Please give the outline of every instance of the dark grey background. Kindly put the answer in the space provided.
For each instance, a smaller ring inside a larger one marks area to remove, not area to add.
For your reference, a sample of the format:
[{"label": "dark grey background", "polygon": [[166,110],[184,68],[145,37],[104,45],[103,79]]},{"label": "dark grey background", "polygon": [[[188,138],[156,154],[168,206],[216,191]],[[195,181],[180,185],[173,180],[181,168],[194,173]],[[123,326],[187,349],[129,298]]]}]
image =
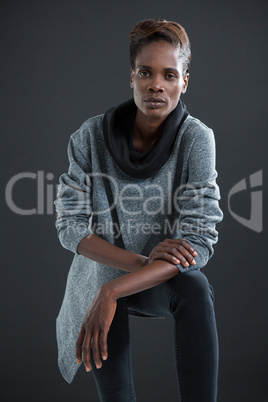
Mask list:
[{"label": "dark grey background", "polygon": [[[215,304],[220,342],[219,402],[268,402],[267,309],[267,271],[265,234],[256,232],[242,225],[231,216],[227,202],[229,190],[239,181],[260,170],[266,171],[267,129],[267,20],[268,4],[266,0],[244,1],[127,1],[2,1],[0,6],[1,24],[1,115],[2,164],[1,172],[3,189],[14,175],[24,172],[53,174],[44,181],[44,197],[57,184],[59,175],[67,169],[66,147],[69,137],[87,118],[100,113],[130,97],[128,52],[129,32],[137,21],[147,18],[163,18],[176,20],[186,28],[192,43],[192,66],[188,91],[183,100],[192,114],[214,129],[217,145],[217,167],[222,197],[221,206],[225,215],[224,221],[219,225],[220,239],[215,248],[215,255],[204,270],[215,290],[216,298]],[[46,213],[49,203],[45,202],[45,213],[25,216],[12,212],[2,196],[1,314],[1,401],[98,401],[95,385],[91,376],[81,369],[71,386],[63,380],[58,372],[55,333],[55,320],[61,304],[72,254],[60,247],[54,227],[55,214]],[[177,402],[173,352],[172,323],[168,320],[154,320],[132,319],[133,364],[138,402]],[[34,208],[37,204],[37,180],[24,179],[14,185],[13,201],[22,208]],[[250,218],[250,191],[243,191],[232,198],[232,210],[242,216]]]}]

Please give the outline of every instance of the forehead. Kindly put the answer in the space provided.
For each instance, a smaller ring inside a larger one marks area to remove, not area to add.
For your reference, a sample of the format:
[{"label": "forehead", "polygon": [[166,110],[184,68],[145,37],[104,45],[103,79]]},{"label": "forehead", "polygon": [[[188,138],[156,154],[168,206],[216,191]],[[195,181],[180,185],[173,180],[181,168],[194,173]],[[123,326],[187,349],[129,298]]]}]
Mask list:
[{"label": "forehead", "polygon": [[146,65],[151,67],[173,68],[180,69],[182,66],[180,55],[180,48],[168,42],[164,41],[154,41],[150,43],[143,46],[142,47],[139,54],[137,55],[135,63],[136,69],[140,65]]}]

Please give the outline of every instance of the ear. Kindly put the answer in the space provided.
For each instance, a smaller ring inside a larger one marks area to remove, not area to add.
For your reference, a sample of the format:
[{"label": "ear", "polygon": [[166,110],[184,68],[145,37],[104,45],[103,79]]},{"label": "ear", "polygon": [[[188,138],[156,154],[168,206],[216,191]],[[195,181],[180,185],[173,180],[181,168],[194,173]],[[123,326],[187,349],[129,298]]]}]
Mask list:
[{"label": "ear", "polygon": [[188,86],[189,77],[189,73],[186,73],[183,78],[184,83],[182,91],[183,95],[186,91]]},{"label": "ear", "polygon": [[130,82],[130,87],[133,88],[132,80],[134,75],[134,72],[131,68]]}]

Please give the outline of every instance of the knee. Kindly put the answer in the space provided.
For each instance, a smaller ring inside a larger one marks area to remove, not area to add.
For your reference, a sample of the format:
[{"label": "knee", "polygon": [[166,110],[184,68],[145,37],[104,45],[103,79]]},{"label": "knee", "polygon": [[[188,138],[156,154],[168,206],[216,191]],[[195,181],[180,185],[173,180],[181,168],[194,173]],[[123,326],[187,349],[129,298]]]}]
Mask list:
[{"label": "knee", "polygon": [[196,303],[205,302],[210,302],[214,301],[213,289],[209,283],[206,277],[203,273],[198,270],[193,270],[180,274],[175,278],[177,278],[176,289],[177,296],[182,300],[182,299],[188,302],[192,301]]},{"label": "knee", "polygon": [[184,284],[186,297],[196,300],[197,302],[206,301],[210,301],[208,302],[214,301],[214,299],[213,290],[206,277],[202,272],[195,270],[197,271],[192,271],[188,273],[185,273]]}]

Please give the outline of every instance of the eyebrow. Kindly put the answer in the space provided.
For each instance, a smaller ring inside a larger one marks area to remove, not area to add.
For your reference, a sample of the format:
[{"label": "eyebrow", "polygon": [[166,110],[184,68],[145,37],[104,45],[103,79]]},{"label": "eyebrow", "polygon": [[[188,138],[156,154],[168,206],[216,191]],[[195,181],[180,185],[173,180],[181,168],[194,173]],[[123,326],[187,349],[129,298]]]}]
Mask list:
[{"label": "eyebrow", "polygon": [[[180,75],[178,70],[175,68],[169,67],[171,68],[165,68],[164,71],[167,72],[173,72],[179,75]],[[145,65],[139,65],[138,64],[137,69],[145,69],[152,70],[152,67]]]}]

